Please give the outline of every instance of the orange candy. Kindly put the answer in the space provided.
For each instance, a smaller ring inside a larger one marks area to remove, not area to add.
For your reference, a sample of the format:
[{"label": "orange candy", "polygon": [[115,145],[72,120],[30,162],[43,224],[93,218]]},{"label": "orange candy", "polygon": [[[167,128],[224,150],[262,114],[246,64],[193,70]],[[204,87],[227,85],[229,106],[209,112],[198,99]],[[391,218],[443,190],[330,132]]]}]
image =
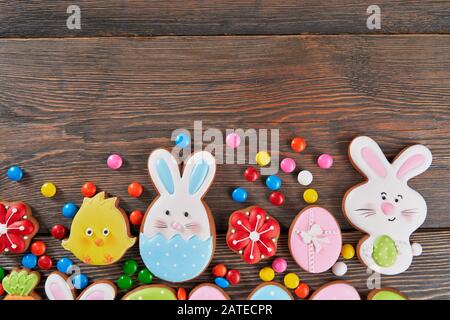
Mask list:
[{"label": "orange candy", "polygon": [[46,246],[44,242],[40,241],[36,241],[32,243],[31,248],[31,252],[36,256],[40,256],[44,254],[46,250]]},{"label": "orange candy", "polygon": [[128,191],[129,195],[133,197],[138,198],[142,195],[143,191],[143,187],[140,183],[136,182],[132,182],[128,187]]},{"label": "orange candy", "polygon": [[178,300],[187,300],[187,294],[185,289],[183,288],[178,288],[177,292],[177,296]]},{"label": "orange candy", "polygon": [[81,193],[82,193],[84,197],[88,197],[89,198],[95,195],[97,191],[97,188],[95,184],[91,182],[88,182],[84,184],[81,189]]},{"label": "orange candy", "polygon": [[295,290],[294,292],[298,298],[303,299],[307,298],[309,296],[310,290],[309,286],[307,284],[303,283],[301,283]]},{"label": "orange candy", "polygon": [[305,150],[307,145],[307,144],[305,139],[301,137],[295,137],[291,142],[291,149],[296,152],[301,152]]},{"label": "orange candy", "polygon": [[130,221],[133,225],[140,225],[142,221],[143,217],[143,215],[141,211],[140,210],[136,210],[132,212],[129,217]]},{"label": "orange candy", "polygon": [[225,277],[225,276],[227,273],[227,269],[225,265],[223,264],[218,264],[213,267],[212,272],[215,277]]}]

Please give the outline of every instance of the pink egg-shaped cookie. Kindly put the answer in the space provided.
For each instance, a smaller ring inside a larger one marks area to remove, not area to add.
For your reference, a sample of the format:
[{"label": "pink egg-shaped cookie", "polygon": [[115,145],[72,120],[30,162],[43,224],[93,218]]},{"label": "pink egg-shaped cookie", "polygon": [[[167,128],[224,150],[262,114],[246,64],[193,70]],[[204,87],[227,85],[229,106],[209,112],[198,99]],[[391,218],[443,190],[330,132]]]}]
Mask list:
[{"label": "pink egg-shaped cookie", "polygon": [[189,300],[230,300],[230,298],[228,294],[220,288],[217,286],[212,284],[206,283],[199,285],[192,290],[189,295]]},{"label": "pink egg-shaped cookie", "polygon": [[324,285],[318,289],[311,295],[310,300],[361,300],[360,296],[354,287],[346,282],[342,281],[335,281]]},{"label": "pink egg-shaped cookie", "polygon": [[289,248],[292,256],[298,265],[306,271],[313,273],[320,273],[328,270],[335,264],[339,257],[342,245],[342,240],[341,231],[338,223],[332,214],[324,208],[317,206],[309,206],[301,211],[296,217],[291,225],[289,232]]}]

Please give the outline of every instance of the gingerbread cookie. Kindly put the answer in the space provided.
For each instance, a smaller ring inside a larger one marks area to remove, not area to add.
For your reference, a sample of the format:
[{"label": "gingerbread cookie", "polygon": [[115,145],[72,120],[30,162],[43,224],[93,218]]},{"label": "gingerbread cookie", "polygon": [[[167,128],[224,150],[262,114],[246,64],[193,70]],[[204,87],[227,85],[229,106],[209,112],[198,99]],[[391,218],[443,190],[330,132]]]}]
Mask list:
[{"label": "gingerbread cookie", "polygon": [[57,271],[50,274],[46,280],[45,285],[45,292],[49,300],[114,300],[116,296],[117,290],[114,284],[110,281],[105,280],[103,281],[97,281],[92,284],[82,291],[80,295],[76,298],[76,292],[69,278],[65,275]]},{"label": "gingerbread cookie", "polygon": [[27,250],[32,239],[37,233],[39,229],[39,224],[36,219],[33,218],[31,208],[22,202],[16,202],[12,203],[4,202],[0,202],[0,254],[7,253],[22,253]]},{"label": "gingerbread cookie", "polygon": [[177,298],[175,290],[165,285],[159,284],[151,285],[141,286],[133,290],[125,295],[121,300],[177,300]]},{"label": "gingerbread cookie", "polygon": [[309,299],[312,300],[361,300],[360,295],[353,286],[348,283],[344,281],[333,281],[322,286],[313,293]]},{"label": "gingerbread cookie", "polygon": [[283,286],[275,282],[267,282],[259,285],[251,292],[247,299],[248,300],[294,300],[292,294]]},{"label": "gingerbread cookie", "polygon": [[2,284],[3,288],[8,295],[3,300],[41,300],[41,297],[37,293],[33,292],[40,281],[40,274],[37,272],[31,271],[27,269],[20,269],[16,268],[11,271],[11,273],[2,280]]},{"label": "gingerbread cookie", "polygon": [[127,250],[135,244],[137,238],[131,237],[128,218],[124,211],[119,206],[119,202],[118,198],[106,198],[105,192],[101,192],[92,198],[85,198],[81,207],[73,220],[69,238],[62,241],[62,246],[67,250],[71,251],[75,256],[86,264],[95,265],[109,265],[120,260]]},{"label": "gingerbread cookie", "polygon": [[219,287],[213,284],[205,283],[197,286],[193,289],[192,290],[189,295],[189,300],[230,300],[230,298],[228,294],[223,290]]},{"label": "gingerbread cookie", "polygon": [[278,222],[267,214],[265,210],[260,207],[254,206],[245,209],[236,211],[232,213],[229,219],[229,225],[226,239],[227,243],[231,250],[240,254],[245,262],[251,264],[255,264],[262,260],[273,256],[276,252],[278,238],[280,234],[280,227]]},{"label": "gingerbread cookie", "polygon": [[413,256],[420,254],[421,248],[419,244],[410,245],[410,235],[421,226],[425,220],[427,213],[427,206],[425,200],[419,193],[408,186],[408,180],[426,171],[432,163],[432,155],[429,149],[421,145],[415,145],[404,150],[396,157],[392,164],[388,161],[377,143],[369,137],[362,136],[353,140],[349,148],[349,155],[354,167],[366,177],[366,181],[350,189],[343,198],[343,210],[346,217],[353,226],[367,235],[358,242],[357,253],[362,263],[378,273],[389,275],[393,275],[401,273],[408,269],[412,262]]},{"label": "gingerbread cookie", "polygon": [[380,289],[376,289],[371,291],[368,296],[366,300],[408,300],[408,297],[402,293],[394,289],[390,288],[382,288]]},{"label": "gingerbread cookie", "polygon": [[182,175],[181,174],[176,160],[168,150],[159,149],[152,152],[148,161],[148,168],[155,187],[159,195],[150,205],[145,215],[141,226],[140,243],[140,254],[146,266],[153,274],[161,279],[171,282],[182,282],[198,277],[209,264],[215,249],[215,241],[216,237],[214,219],[206,203],[202,200],[214,179],[216,168],[215,159],[209,152],[203,151],[194,154],[187,160]]},{"label": "gingerbread cookie", "polygon": [[339,257],[342,245],[342,240],[341,231],[338,223],[332,214],[325,209],[318,206],[309,206],[302,210],[296,217],[290,227],[288,245],[292,256],[298,265],[306,271],[313,273],[320,273],[328,270],[335,264]]}]

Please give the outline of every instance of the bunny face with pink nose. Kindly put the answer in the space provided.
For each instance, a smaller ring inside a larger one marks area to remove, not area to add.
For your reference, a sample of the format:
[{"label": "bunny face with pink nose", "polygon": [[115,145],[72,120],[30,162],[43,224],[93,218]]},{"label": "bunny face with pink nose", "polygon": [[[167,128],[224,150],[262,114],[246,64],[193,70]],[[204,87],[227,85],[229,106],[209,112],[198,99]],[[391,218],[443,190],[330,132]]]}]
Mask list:
[{"label": "bunny face with pink nose", "polygon": [[413,256],[418,254],[421,249],[419,244],[411,244],[409,239],[412,233],[422,225],[427,215],[427,206],[425,200],[419,193],[408,186],[408,180],[426,171],[432,163],[432,155],[429,149],[422,145],[414,145],[401,152],[391,165],[388,161],[377,143],[369,137],[362,136],[353,140],[349,149],[349,154],[354,167],[367,177],[367,181],[350,189],[344,197],[343,208],[346,217],[352,225],[367,235],[358,242],[358,255],[361,261],[373,270],[382,274],[391,275],[398,274],[408,269],[412,261]]}]

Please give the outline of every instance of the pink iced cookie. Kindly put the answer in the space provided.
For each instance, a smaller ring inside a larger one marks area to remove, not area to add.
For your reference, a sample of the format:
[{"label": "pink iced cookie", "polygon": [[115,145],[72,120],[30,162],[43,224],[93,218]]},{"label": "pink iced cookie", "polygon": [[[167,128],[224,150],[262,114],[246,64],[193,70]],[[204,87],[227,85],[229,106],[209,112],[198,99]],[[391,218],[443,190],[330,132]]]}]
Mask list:
[{"label": "pink iced cookie", "polygon": [[230,298],[226,292],[225,292],[220,288],[215,285],[206,283],[199,285],[192,290],[189,295],[189,300],[230,300]]},{"label": "pink iced cookie", "polygon": [[310,298],[310,300],[361,300],[360,296],[354,287],[347,283],[342,281],[335,281],[324,285],[315,291]]},{"label": "pink iced cookie", "polygon": [[329,270],[335,263],[339,257],[342,245],[342,240],[340,228],[336,220],[331,213],[323,208],[316,206],[309,206],[301,211],[294,220],[289,231],[289,247],[291,254],[298,265],[308,272],[315,273],[319,273]]}]

